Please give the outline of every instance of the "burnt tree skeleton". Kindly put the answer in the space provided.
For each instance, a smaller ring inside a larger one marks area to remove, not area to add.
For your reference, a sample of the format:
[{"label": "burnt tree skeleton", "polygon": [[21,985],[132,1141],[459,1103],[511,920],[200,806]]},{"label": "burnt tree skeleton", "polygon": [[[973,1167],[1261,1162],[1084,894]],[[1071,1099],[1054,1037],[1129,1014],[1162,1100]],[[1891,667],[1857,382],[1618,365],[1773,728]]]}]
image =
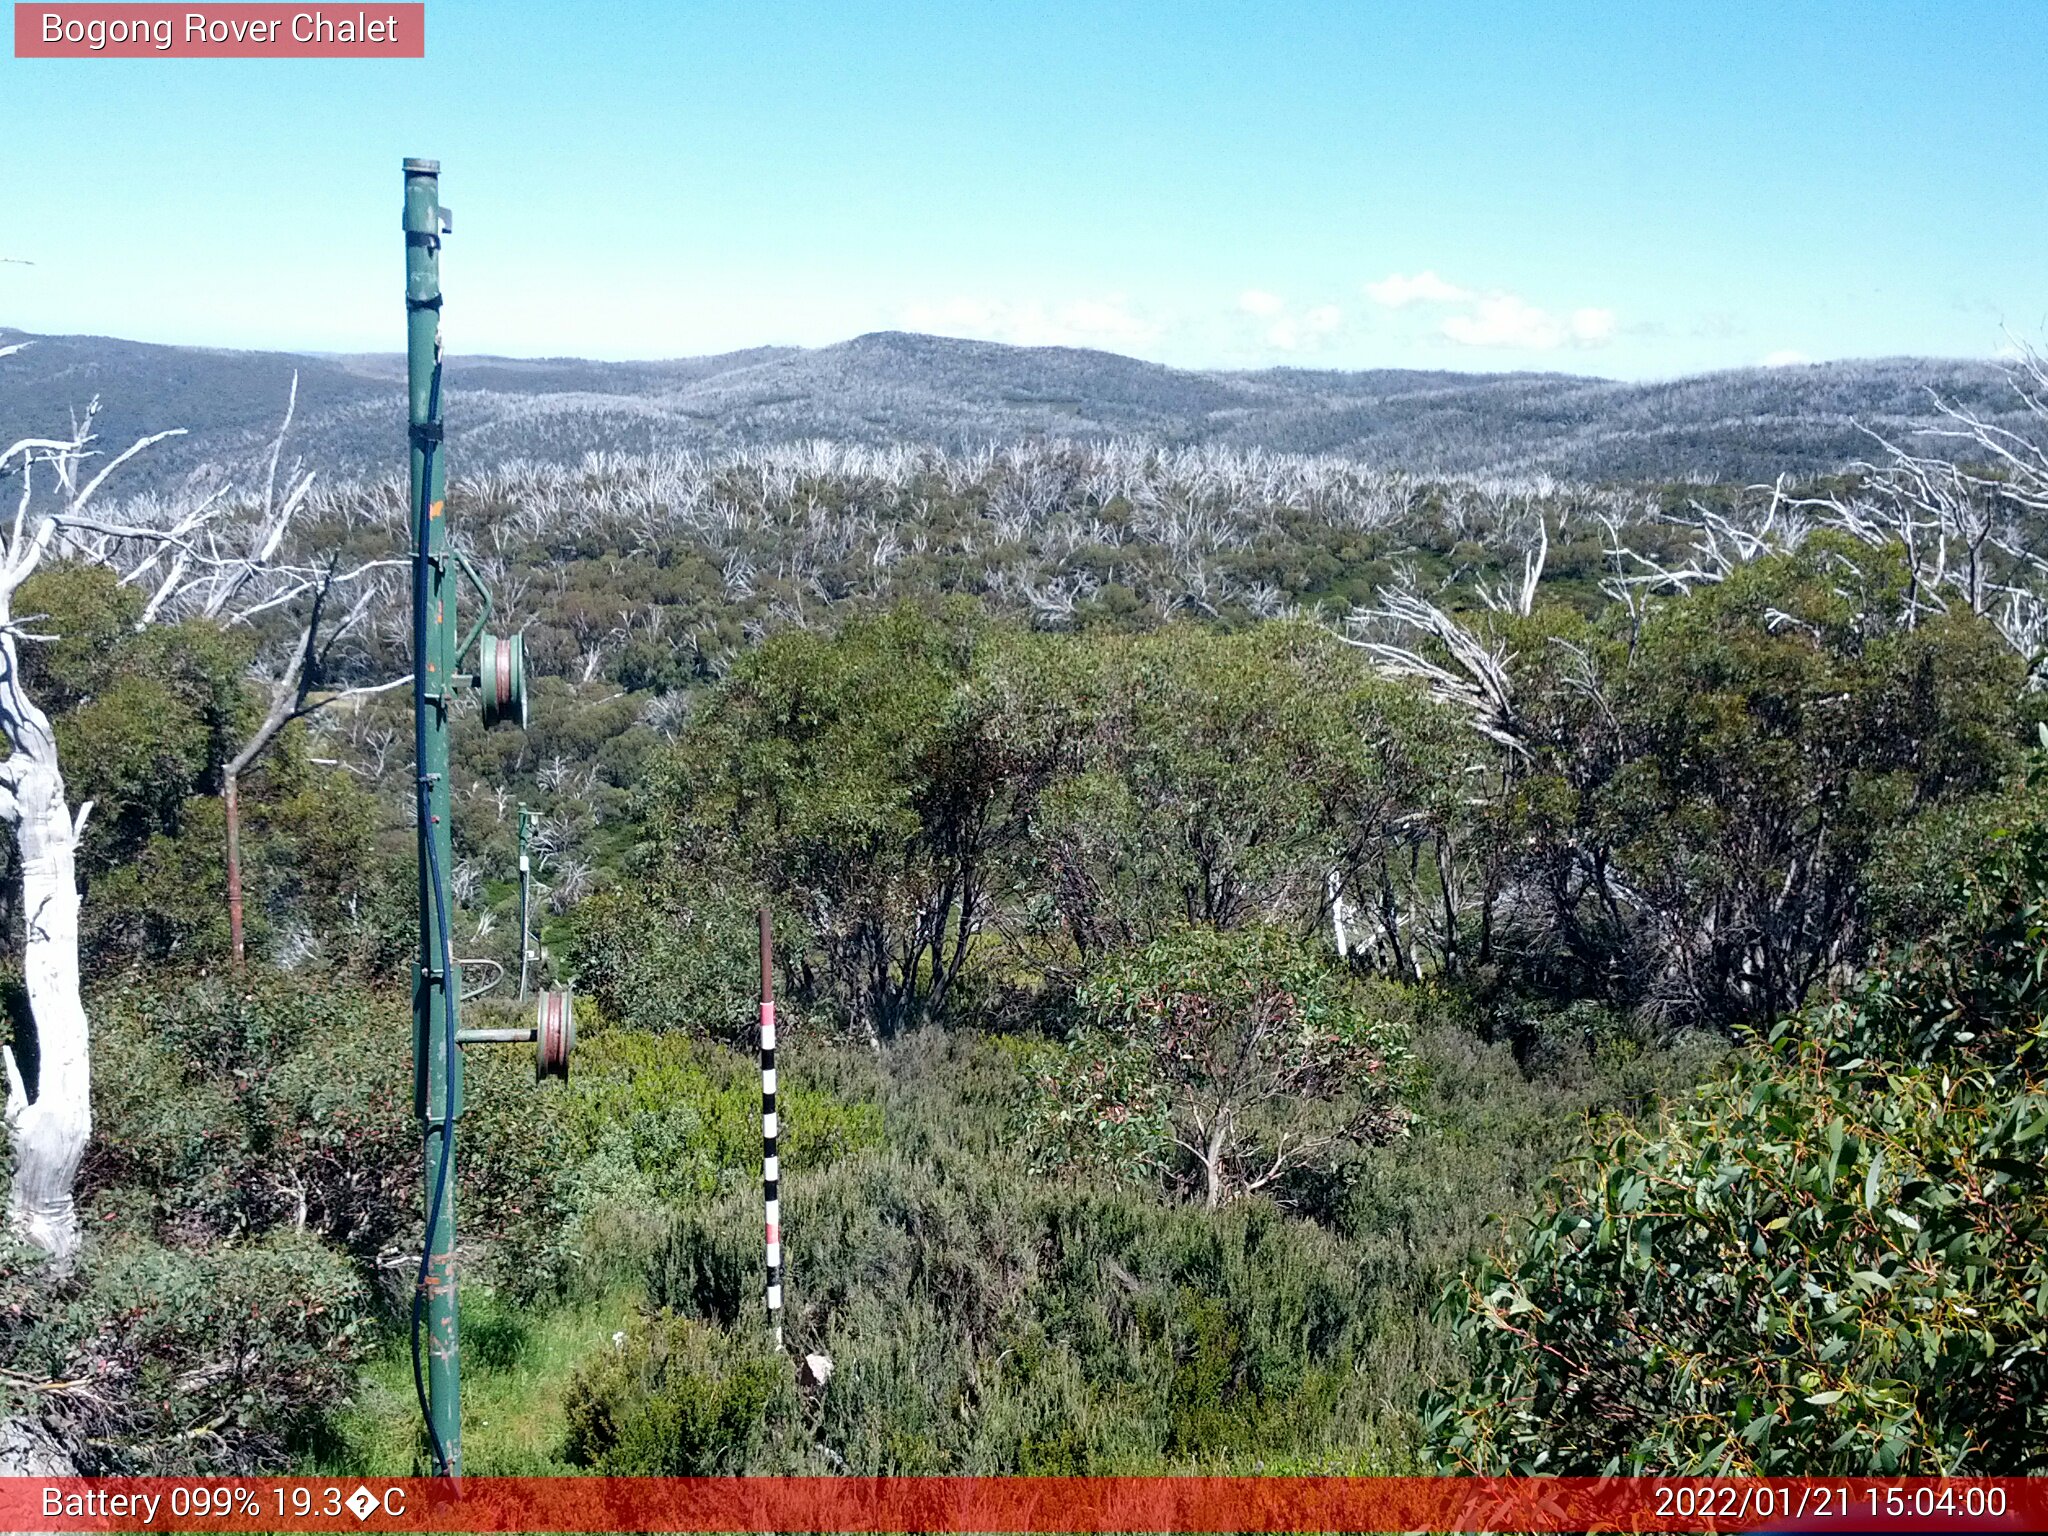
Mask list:
[{"label": "burnt tree skeleton", "polygon": [[[5,1118],[15,1161],[7,1223],[20,1238],[49,1255],[54,1269],[65,1272],[74,1263],[80,1240],[73,1188],[91,1127],[89,1026],[82,1001],[78,942],[80,901],[75,854],[92,807],[90,800],[73,812],[68,804],[53,724],[23,683],[18,643],[38,638],[14,612],[17,592],[52,552],[67,553],[82,538],[167,542],[191,531],[182,521],[171,530],[139,530],[87,520],[86,513],[109,476],[125,462],[176,430],[143,436],[81,483],[95,414],[90,410],[69,439],[22,438],[0,451],[0,474],[19,473],[22,489],[0,555],[0,725],[11,750],[0,766],[0,819],[13,835],[21,859],[24,981],[35,1032],[35,1085],[32,1093],[11,1044],[0,1047],[6,1082]],[[55,507],[35,511],[37,469],[46,470],[55,492]]]},{"label": "burnt tree skeleton", "polygon": [[[145,500],[110,518],[94,511],[99,492],[122,465],[183,429],[146,434],[87,474],[95,458],[97,399],[67,437],[25,437],[0,450],[0,476],[20,475],[14,515],[0,543],[0,728],[11,750],[0,766],[0,817],[14,837],[22,865],[23,969],[35,1041],[32,1084],[11,1046],[0,1048],[7,1086],[5,1118],[15,1159],[7,1223],[62,1271],[73,1264],[80,1241],[73,1186],[91,1128],[90,1029],[82,998],[77,851],[93,804],[69,807],[53,723],[22,680],[19,644],[44,639],[16,609],[18,590],[49,560],[71,560],[112,569],[123,585],[147,590],[136,628],[198,616],[224,625],[247,624],[310,596],[315,616],[283,667],[294,704],[285,721],[255,737],[253,759],[288,722],[345,694],[312,699],[310,662],[321,658],[319,609],[332,589],[361,581],[387,562],[372,561],[351,570],[285,564],[277,559],[291,520],[311,490],[308,476],[281,500],[275,494],[275,452],[269,489],[252,516],[223,492],[166,503]],[[359,618],[367,605],[360,597],[350,619],[329,630],[330,639]]]}]

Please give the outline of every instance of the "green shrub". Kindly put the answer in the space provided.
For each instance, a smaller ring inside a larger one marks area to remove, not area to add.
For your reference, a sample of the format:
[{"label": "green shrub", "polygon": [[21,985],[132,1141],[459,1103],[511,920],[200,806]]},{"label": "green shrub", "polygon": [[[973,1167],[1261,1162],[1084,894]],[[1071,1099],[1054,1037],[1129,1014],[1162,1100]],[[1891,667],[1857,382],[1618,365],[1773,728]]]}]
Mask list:
[{"label": "green shrub", "polygon": [[567,1455],[572,1462],[610,1476],[689,1476],[756,1471],[765,1457],[784,1440],[795,1417],[795,1390],[788,1359],[772,1354],[763,1338],[743,1339],[697,1322],[659,1313],[632,1326],[626,1338],[582,1366],[569,1386]]},{"label": "green shrub", "polygon": [[367,1255],[398,1237],[418,1179],[418,1136],[410,1120],[411,1072],[404,1016],[345,989],[304,992],[291,980],[257,968],[236,985],[225,978],[196,981],[159,992],[125,988],[95,997],[95,1110],[97,1132],[87,1172],[92,1187],[129,1186],[151,1198],[158,1227],[184,1241],[232,1238],[284,1224],[300,1226]]},{"label": "green shrub", "polygon": [[364,1284],[345,1258],[303,1233],[286,1231],[255,1242],[190,1251],[132,1237],[102,1238],[88,1245],[84,1262],[70,1278],[50,1278],[41,1256],[10,1245],[0,1257],[0,1349],[10,1368],[0,1380],[0,1413],[31,1412],[52,1428],[88,1474],[236,1473],[286,1470],[294,1449],[345,1400],[371,1337]]},{"label": "green shrub", "polygon": [[[1250,1462],[1282,1454],[1347,1466],[1396,1438],[1358,1365],[1368,1345],[1360,1280],[1337,1238],[1253,1199],[1213,1215],[1123,1192],[1030,1182],[1017,1168],[954,1155],[914,1160],[890,1153],[862,1153],[787,1187],[785,1244],[791,1348],[826,1352],[837,1367],[817,1403],[817,1441],[854,1474],[1158,1471]],[[759,1329],[758,1311],[742,1312],[740,1330]]]},{"label": "green shrub", "polygon": [[763,1284],[764,1250],[759,1242],[748,1243],[731,1229],[731,1223],[717,1225],[693,1211],[676,1220],[645,1270],[649,1306],[708,1321],[731,1330]]},{"label": "green shrub", "polygon": [[[519,1245],[504,1255],[498,1270],[517,1295],[590,1293],[637,1282],[670,1236],[676,1211],[733,1189],[758,1193],[762,1152],[758,1066],[752,1057],[681,1034],[650,1034],[604,1026],[602,1022],[579,1042],[571,1080],[541,1093],[545,1104],[524,1114],[543,1114],[551,1166],[535,1170],[532,1205],[503,1231]],[[873,1092],[873,1084],[837,1068],[841,1053],[819,1041],[808,1050],[809,1062],[783,1070],[781,1159],[786,1170],[817,1168],[883,1139],[882,1109],[857,1095]],[[497,1106],[510,1132],[514,1107],[534,1097],[530,1085]]]},{"label": "green shrub", "polygon": [[1288,1178],[1331,1170],[1350,1150],[1397,1136],[1408,1121],[1397,1095],[1411,1003],[1397,985],[1358,983],[1279,929],[1255,926],[1228,932],[1186,927],[1107,961],[1079,994],[1096,1022],[1040,1061],[1033,1129],[1041,1168],[1089,1167],[1144,1182],[1164,1177],[1200,1192],[1211,1209],[1245,1193],[1284,1191]]},{"label": "green shrub", "polygon": [[1616,1139],[1594,1164],[1553,1186],[1550,1213],[1515,1251],[1473,1278],[1463,1328],[1477,1380],[1431,1416],[1437,1454],[1448,1466],[1481,1471],[1843,1474],[2022,1473],[2048,1470],[2048,996],[2040,959],[2048,934],[2048,828],[2037,798],[2030,819],[1954,888],[1949,929],[1879,964],[1851,998],[1785,1022],[1742,1068],[1677,1109],[1655,1133]]},{"label": "green shrub", "polygon": [[569,964],[578,986],[600,1004],[607,1016],[630,1030],[649,1033],[683,1032],[733,1045],[747,1044],[757,1027],[758,955],[755,908],[729,891],[694,892],[686,899],[662,900],[639,882],[607,888],[579,905],[570,920]]},{"label": "green shrub", "polygon": [[[614,1029],[579,1040],[577,1063],[560,1108],[570,1160],[601,1154],[622,1159],[647,1180],[654,1199],[670,1202],[716,1193],[724,1179],[749,1171],[757,1177],[762,1153],[759,1067],[754,1057],[686,1037]],[[787,1070],[780,1097],[786,1128],[780,1147],[785,1167],[793,1170],[824,1166],[855,1149],[881,1143],[881,1112],[873,1102],[848,1102],[808,1087],[801,1068]]]},{"label": "green shrub", "polygon": [[[401,1002],[336,982],[309,989],[298,976],[253,965],[241,978],[198,978],[159,991],[127,987],[95,995],[94,1137],[84,1174],[87,1194],[126,1189],[148,1203],[152,1230],[182,1243],[235,1239],[281,1227],[302,1228],[366,1259],[415,1235],[421,1215],[419,1129],[413,1114],[409,1015]],[[560,1165],[551,1089],[536,1091],[528,1056],[489,1048],[467,1052],[458,1169],[466,1232],[495,1239],[526,1225],[548,1226],[553,1183]]]}]

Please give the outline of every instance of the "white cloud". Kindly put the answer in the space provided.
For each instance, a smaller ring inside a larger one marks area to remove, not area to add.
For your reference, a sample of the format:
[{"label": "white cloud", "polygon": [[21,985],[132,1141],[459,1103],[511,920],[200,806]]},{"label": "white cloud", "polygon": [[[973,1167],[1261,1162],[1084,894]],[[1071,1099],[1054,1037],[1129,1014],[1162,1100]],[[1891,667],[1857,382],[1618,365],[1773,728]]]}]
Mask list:
[{"label": "white cloud", "polygon": [[1802,352],[1791,349],[1779,349],[1769,353],[1761,360],[1763,366],[1772,368],[1799,365],[1810,362],[1810,358]]},{"label": "white cloud", "polygon": [[1438,327],[1444,336],[1462,345],[1512,350],[1550,350],[1565,346],[1599,346],[1613,339],[1618,319],[1611,309],[1584,306],[1561,316],[1533,304],[1518,295],[1500,289],[1482,294],[1449,282],[1430,268],[1411,274],[1395,273],[1364,286],[1365,293],[1379,305],[1394,309],[1422,305],[1441,307],[1458,306],[1461,312],[1445,316]]},{"label": "white cloud", "polygon": [[1617,318],[1612,310],[1601,308],[1581,308],[1574,311],[1571,318],[1571,330],[1574,340],[1584,344],[1599,344],[1612,338]]},{"label": "white cloud", "polygon": [[934,303],[914,304],[902,311],[902,323],[912,329],[938,334],[972,337],[1028,346],[1059,345],[1093,347],[1131,346],[1159,337],[1164,327],[1134,310],[1122,295],[1049,304],[1036,301],[1014,302],[958,297]]},{"label": "white cloud", "polygon": [[1442,332],[1462,345],[1545,350],[1558,346],[1563,338],[1562,328],[1547,312],[1512,294],[1499,294],[1483,300],[1474,313],[1449,316],[1443,323]]},{"label": "white cloud", "polygon": [[[1336,305],[1328,304],[1317,306],[1297,315],[1276,301],[1275,308],[1251,310],[1264,319],[1271,319],[1263,334],[1266,344],[1283,351],[1295,351],[1315,348],[1322,339],[1340,328],[1343,321],[1343,311]],[[1251,309],[1241,297],[1240,308]]]},{"label": "white cloud", "polygon": [[1237,301],[1239,309],[1252,315],[1265,317],[1279,314],[1285,307],[1285,301],[1277,295],[1262,290],[1252,289],[1242,293]]},{"label": "white cloud", "polygon": [[1616,319],[1613,311],[1602,308],[1581,308],[1562,318],[1512,293],[1494,293],[1480,301],[1472,312],[1446,317],[1441,326],[1444,336],[1463,345],[1513,350],[1552,350],[1565,345],[1596,346],[1613,338]]},{"label": "white cloud", "polygon": [[1464,302],[1472,297],[1469,291],[1445,281],[1432,270],[1426,270],[1411,276],[1395,273],[1377,282],[1366,284],[1365,291],[1374,301],[1384,306],[1397,308],[1419,303],[1444,304]]}]

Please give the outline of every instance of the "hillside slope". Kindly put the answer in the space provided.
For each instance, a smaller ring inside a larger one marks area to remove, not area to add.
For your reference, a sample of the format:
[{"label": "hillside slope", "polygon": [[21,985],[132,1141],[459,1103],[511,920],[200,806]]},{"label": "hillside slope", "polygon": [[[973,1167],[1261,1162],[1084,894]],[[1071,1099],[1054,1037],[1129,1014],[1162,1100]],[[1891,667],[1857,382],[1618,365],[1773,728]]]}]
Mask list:
[{"label": "hillside slope", "polygon": [[[1341,455],[1382,467],[1440,473],[1553,475],[1594,480],[1701,478],[1747,481],[1834,468],[1872,450],[1860,426],[1905,439],[1935,422],[1934,394],[1998,415],[2014,402],[1999,369],[1984,362],[1895,359],[1732,371],[1648,384],[1560,374],[1468,374],[1403,370],[1191,372],[1082,348],[1035,349],[888,331],[817,349],[767,348],[656,363],[456,356],[449,361],[449,435],[457,462],[470,467],[519,459],[574,463],[589,451],[715,448],[816,437],[848,442],[926,441],[954,448],[1037,437],[1124,438]],[[103,436],[111,442],[174,424],[190,430],[153,456],[153,476],[170,479],[249,458],[273,432],[294,369],[301,380],[294,448],[330,475],[379,474],[399,463],[403,358],[222,351],[77,336],[40,337],[0,368],[0,420],[46,431],[100,396]],[[0,342],[26,338],[0,328]]]}]

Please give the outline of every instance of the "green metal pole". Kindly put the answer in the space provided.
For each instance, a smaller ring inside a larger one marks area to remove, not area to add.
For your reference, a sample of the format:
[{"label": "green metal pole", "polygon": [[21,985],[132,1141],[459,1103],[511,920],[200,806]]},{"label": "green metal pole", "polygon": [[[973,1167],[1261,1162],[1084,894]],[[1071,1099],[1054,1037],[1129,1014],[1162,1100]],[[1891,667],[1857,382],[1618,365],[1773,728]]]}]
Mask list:
[{"label": "green metal pole", "polygon": [[518,843],[520,963],[518,999],[524,1001],[528,990],[529,962],[532,956],[530,941],[530,868],[529,835],[530,812],[523,802],[518,810]]},{"label": "green metal pole", "polygon": [[414,992],[415,1107],[422,1123],[428,1225],[415,1320],[424,1324],[424,1339],[415,1338],[423,1366],[425,1403],[439,1474],[459,1477],[461,1466],[457,1295],[453,1256],[455,1231],[454,1118],[460,1108],[461,1058],[453,1042],[461,981],[451,956],[448,873],[452,866],[448,738],[457,638],[455,623],[456,573],[448,554],[442,421],[439,246],[445,216],[438,197],[438,161],[408,159],[404,165],[408,343],[410,480],[414,541],[416,751],[419,780],[420,961]]}]

